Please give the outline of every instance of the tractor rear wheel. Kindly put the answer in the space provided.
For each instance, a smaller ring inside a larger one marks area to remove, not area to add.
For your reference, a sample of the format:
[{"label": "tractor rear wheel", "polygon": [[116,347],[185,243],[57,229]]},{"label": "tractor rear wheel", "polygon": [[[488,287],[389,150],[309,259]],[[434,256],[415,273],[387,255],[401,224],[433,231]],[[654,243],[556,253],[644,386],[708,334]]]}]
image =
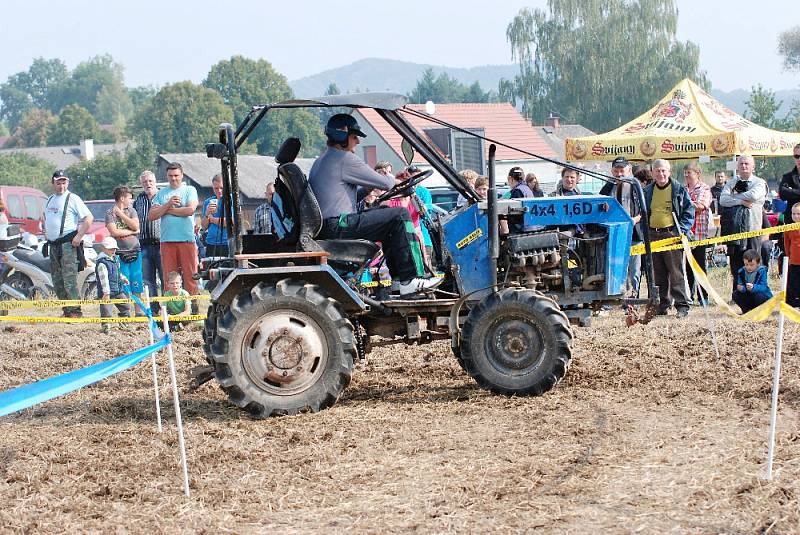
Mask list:
[{"label": "tractor rear wheel", "polygon": [[275,284],[259,283],[248,293],[242,293],[233,300],[229,308],[218,307],[215,311],[216,329],[206,325],[206,351],[214,366],[215,377],[232,402],[258,418],[318,411],[334,404],[350,381],[356,352],[356,345],[352,324],[345,318],[339,303],[323,294],[318,286],[295,280],[285,279]]},{"label": "tractor rear wheel", "polygon": [[553,300],[537,292],[530,290],[505,289],[487,297],[471,310],[463,328],[457,357],[461,367],[483,387],[504,395],[540,395],[548,391],[565,375],[571,358],[573,334],[567,317]]}]

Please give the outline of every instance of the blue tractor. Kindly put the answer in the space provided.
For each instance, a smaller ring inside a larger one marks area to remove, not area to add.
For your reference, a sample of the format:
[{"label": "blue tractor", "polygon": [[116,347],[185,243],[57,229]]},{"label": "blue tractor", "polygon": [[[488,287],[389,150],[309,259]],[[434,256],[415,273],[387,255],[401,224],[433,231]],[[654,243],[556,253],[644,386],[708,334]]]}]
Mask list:
[{"label": "blue tractor", "polygon": [[[198,384],[214,376],[232,402],[258,418],[320,410],[334,405],[352,378],[355,363],[375,347],[397,343],[422,344],[447,338],[460,365],[481,386],[502,395],[533,396],[545,393],[564,377],[573,355],[573,324],[586,323],[593,310],[606,303],[618,303],[623,298],[633,222],[614,197],[598,196],[497,199],[494,175],[494,142],[489,149],[489,195],[484,201],[407,119],[408,113],[431,118],[407,106],[405,96],[372,93],[334,96],[256,106],[237,128],[221,124],[218,143],[207,144],[207,156],[220,159],[223,179],[223,205],[228,226],[230,256],[204,263],[200,272],[212,294],[204,329],[204,348],[209,365]],[[379,246],[367,240],[317,240],[321,224],[320,208],[301,168],[295,162],[301,144],[295,137],[287,140],[276,155],[276,190],[271,207],[278,233],[259,235],[242,232],[236,152],[268,113],[277,109],[330,108],[371,108],[402,137],[404,158],[410,163],[416,152],[432,166],[386,192],[382,200],[407,195],[435,170],[468,201],[463,206],[437,218],[428,226],[434,242],[433,266],[445,281],[432,293],[405,300],[393,294],[384,280],[364,284],[364,274],[379,254]],[[500,236],[500,221],[523,224],[530,231]],[[650,297],[658,294],[648,276]],[[648,239],[645,266],[650,269]]]}]

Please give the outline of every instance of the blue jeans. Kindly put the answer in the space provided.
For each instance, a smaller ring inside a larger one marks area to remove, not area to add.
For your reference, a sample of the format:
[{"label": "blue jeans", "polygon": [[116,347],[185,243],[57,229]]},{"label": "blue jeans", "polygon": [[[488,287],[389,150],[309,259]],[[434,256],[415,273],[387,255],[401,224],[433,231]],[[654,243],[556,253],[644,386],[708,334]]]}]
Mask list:
[{"label": "blue jeans", "polygon": [[[628,273],[627,272],[626,288],[629,296],[638,297],[639,295],[639,289],[641,277],[642,261],[642,255],[632,255],[629,260]],[[643,242],[632,242],[632,246],[640,244]]]},{"label": "blue jeans", "polygon": [[156,273],[163,287],[164,283],[164,277],[161,260],[160,247],[159,243],[141,244],[142,276],[144,284],[147,288],[150,296],[155,296],[159,295],[158,288],[156,281]]}]

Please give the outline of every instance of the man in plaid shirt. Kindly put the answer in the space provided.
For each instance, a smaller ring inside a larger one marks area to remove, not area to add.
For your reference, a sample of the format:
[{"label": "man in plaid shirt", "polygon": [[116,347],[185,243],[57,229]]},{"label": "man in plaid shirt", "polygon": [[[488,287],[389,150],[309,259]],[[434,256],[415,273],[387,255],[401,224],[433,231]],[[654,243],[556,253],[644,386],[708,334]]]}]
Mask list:
[{"label": "man in plaid shirt", "polygon": [[[691,162],[683,167],[684,179],[692,204],[695,208],[695,216],[692,230],[693,240],[704,240],[708,238],[708,228],[710,212],[713,197],[709,186],[701,180],[701,170],[697,162]],[[707,294],[698,284],[695,289],[695,276],[687,262],[686,270],[692,298],[696,292],[702,303],[707,299]],[[706,251],[707,245],[692,247],[692,255],[702,269],[706,272]]]},{"label": "man in plaid shirt", "polygon": [[253,231],[254,234],[272,234],[272,228],[271,213],[270,209],[272,196],[275,191],[274,183],[270,182],[266,186],[265,194],[266,198],[266,202],[258,206],[254,214]]}]

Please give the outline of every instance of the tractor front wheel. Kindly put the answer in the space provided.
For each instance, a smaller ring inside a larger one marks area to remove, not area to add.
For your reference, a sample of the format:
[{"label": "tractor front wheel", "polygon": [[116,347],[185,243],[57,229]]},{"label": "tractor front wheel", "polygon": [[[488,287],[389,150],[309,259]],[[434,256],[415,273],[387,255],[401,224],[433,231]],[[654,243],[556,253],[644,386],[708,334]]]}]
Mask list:
[{"label": "tractor front wheel", "polygon": [[571,358],[573,334],[567,317],[553,300],[533,290],[504,289],[487,297],[471,310],[463,328],[457,358],[463,369],[483,387],[504,395],[540,395],[548,391],[565,375]]}]

